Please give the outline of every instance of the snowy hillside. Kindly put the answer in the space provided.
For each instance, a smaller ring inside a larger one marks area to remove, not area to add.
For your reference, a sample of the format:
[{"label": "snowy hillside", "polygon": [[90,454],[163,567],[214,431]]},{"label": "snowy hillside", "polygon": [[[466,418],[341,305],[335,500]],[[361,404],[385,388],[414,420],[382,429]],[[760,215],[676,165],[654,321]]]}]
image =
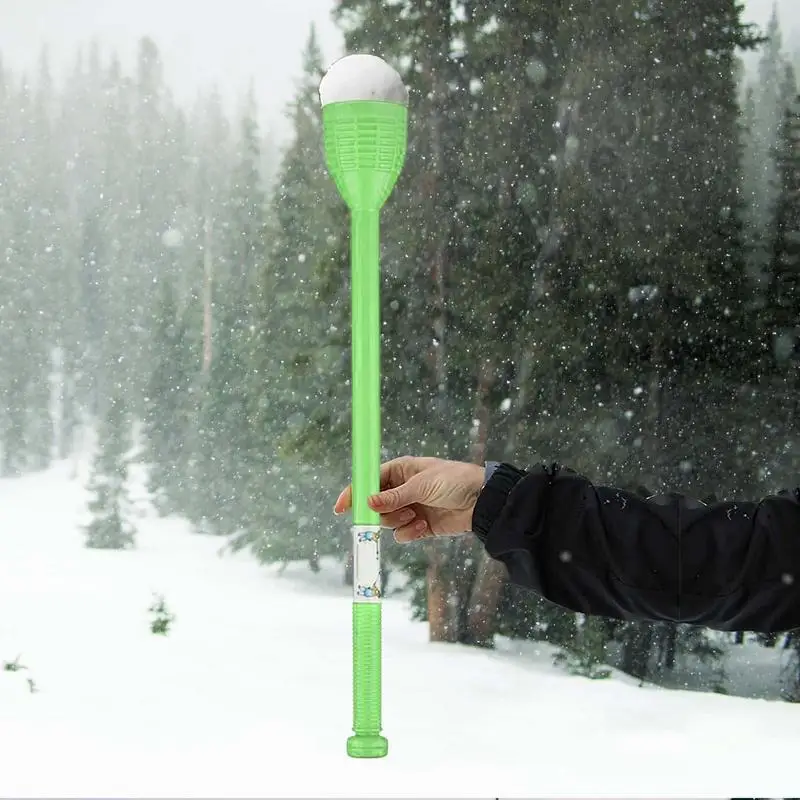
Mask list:
[{"label": "snowy hillside", "polygon": [[[566,675],[551,665],[552,652],[543,644],[505,645],[495,654],[427,643],[425,626],[409,621],[405,602],[392,599],[385,604],[385,731],[390,741],[390,757],[374,762],[348,760],[344,747],[350,723],[350,600],[337,572],[319,576],[290,569],[280,576],[243,556],[219,555],[221,540],[189,534],[184,522],[143,516],[135,552],[86,551],[78,525],[87,498],[66,464],[45,474],[0,483],[0,660],[26,668],[0,671],[0,796],[432,797],[611,796],[617,797],[786,796],[799,791],[793,764],[800,745],[799,708],[788,704],[651,688],[621,676],[595,682]],[[158,594],[175,617],[167,637],[151,634],[149,607]]]}]

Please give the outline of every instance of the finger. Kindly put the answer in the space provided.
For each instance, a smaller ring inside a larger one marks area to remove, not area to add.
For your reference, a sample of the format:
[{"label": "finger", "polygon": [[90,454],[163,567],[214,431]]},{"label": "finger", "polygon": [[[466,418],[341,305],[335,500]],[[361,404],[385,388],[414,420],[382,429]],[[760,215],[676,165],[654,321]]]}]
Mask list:
[{"label": "finger", "polygon": [[425,498],[424,491],[424,483],[420,473],[411,477],[405,482],[388,489],[370,497],[368,501],[371,508],[382,514],[386,514],[417,503],[423,502]]},{"label": "finger", "polygon": [[[380,489],[385,490],[404,483],[404,467],[406,470],[410,459],[407,455],[383,463],[380,468]],[[335,502],[334,509],[334,514],[342,514],[351,509],[352,503],[352,484],[349,484],[341,493]]]},{"label": "finger", "polygon": [[408,456],[402,456],[383,463],[380,468],[380,490],[383,491],[403,484],[407,479],[409,474],[411,462],[416,460]]},{"label": "finger", "polygon": [[405,508],[398,511],[380,515],[380,522],[381,526],[392,529],[396,529],[408,524],[416,518],[416,512],[410,508]]},{"label": "finger", "polygon": [[394,534],[394,537],[397,542],[403,544],[410,543],[424,538],[432,534],[425,520],[418,519],[413,522],[397,529]]},{"label": "finger", "polygon": [[352,486],[348,485],[341,493],[337,499],[334,506],[334,514],[342,514],[351,508],[352,500]]}]

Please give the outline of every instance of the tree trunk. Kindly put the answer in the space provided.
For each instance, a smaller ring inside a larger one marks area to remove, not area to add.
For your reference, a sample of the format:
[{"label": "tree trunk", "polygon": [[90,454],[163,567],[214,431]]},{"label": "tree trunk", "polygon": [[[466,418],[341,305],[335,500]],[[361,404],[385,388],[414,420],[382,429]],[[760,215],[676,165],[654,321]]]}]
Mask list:
[{"label": "tree trunk", "polygon": [[66,354],[67,349],[62,347],[61,382],[59,404],[59,413],[58,444],[57,449],[59,459],[67,459],[74,450],[74,440],[77,423],[77,395],[74,374],[75,366]]},{"label": "tree trunk", "polygon": [[477,577],[472,588],[467,621],[467,635],[468,643],[481,647],[493,648],[497,622],[498,609],[508,577],[506,568],[503,563],[492,558],[484,551],[482,555]]},{"label": "tree trunk", "polygon": [[657,671],[661,674],[668,670],[673,670],[676,662],[677,644],[677,627],[674,623],[664,622],[657,625],[654,631],[654,635],[657,648],[657,661],[656,665]]},{"label": "tree trunk", "polygon": [[677,654],[677,638],[678,630],[676,625],[670,623],[668,627],[665,657],[665,668],[671,671],[675,669]]},{"label": "tree trunk", "polygon": [[664,338],[669,325],[668,309],[667,305],[669,289],[662,287],[653,312],[653,329],[649,362],[646,367],[649,373],[647,399],[643,420],[645,426],[643,431],[645,446],[642,453],[643,459],[638,479],[657,493],[663,491],[668,477],[665,473],[664,466],[666,454],[663,439],[666,432],[664,422],[666,415],[667,393],[667,359],[668,345]]},{"label": "tree trunk", "polygon": [[653,624],[644,622],[635,622],[630,624],[624,639],[622,657],[622,669],[629,674],[642,680],[647,679],[653,634]]},{"label": "tree trunk", "polygon": [[352,586],[354,575],[354,557],[351,546],[344,563],[343,580],[344,585]]},{"label": "tree trunk", "polygon": [[762,646],[769,648],[775,648],[777,644],[778,638],[778,633],[768,633],[763,635],[762,642]]},{"label": "tree trunk", "polygon": [[429,640],[433,642],[441,642],[454,641],[450,636],[450,626],[448,622],[448,603],[449,587],[443,578],[439,553],[429,554],[429,558],[426,576],[427,582],[427,599],[429,634]]},{"label": "tree trunk", "polygon": [[[506,566],[492,558],[484,550],[472,594],[468,619],[468,635],[471,642],[479,646],[492,646],[497,623],[497,612],[508,578]],[[528,396],[528,387],[533,368],[535,355],[527,340],[527,332],[522,330],[516,343],[515,354],[520,354],[516,379],[517,393],[512,409],[512,417],[502,457],[505,462],[514,461],[520,432],[525,421],[525,412]],[[541,278],[541,271],[547,256],[543,249],[537,258],[536,271],[539,278],[535,281],[530,293],[530,307],[540,302],[544,292],[544,282]],[[486,458],[488,428],[482,440],[478,438],[476,445],[481,445],[483,449],[474,451],[473,458],[478,463]],[[478,393],[478,402],[486,406],[485,397],[489,384],[484,387],[484,394]],[[475,417],[480,420],[482,416],[478,412]]]},{"label": "tree trunk", "polygon": [[[508,574],[505,565],[489,556],[484,549],[480,557],[480,562],[470,595],[466,623],[466,639],[468,643],[482,647],[493,647],[497,621],[497,613]],[[473,463],[481,463],[485,460],[490,420],[490,409],[488,403],[488,397],[494,372],[492,362],[486,359],[480,363],[474,417],[478,424],[475,429],[470,454]]]},{"label": "tree trunk", "polygon": [[[430,139],[429,169],[423,181],[435,226],[427,235],[431,244],[429,260],[433,287],[431,302],[433,338],[430,354],[436,385],[432,405],[432,417],[437,430],[442,457],[449,457],[448,431],[451,425],[448,392],[446,311],[447,293],[447,272],[451,227],[449,209],[447,158],[451,155],[445,146],[443,125],[449,90],[446,70],[449,66],[448,55],[452,36],[450,28],[450,9],[448,0],[438,0],[438,8],[430,8],[426,13],[428,44],[423,55],[423,68],[431,78],[431,91],[426,115]],[[431,641],[458,641],[461,612],[459,598],[454,593],[455,586],[452,578],[460,552],[458,542],[428,541],[425,547],[428,563],[426,574],[428,606],[429,637]]]}]

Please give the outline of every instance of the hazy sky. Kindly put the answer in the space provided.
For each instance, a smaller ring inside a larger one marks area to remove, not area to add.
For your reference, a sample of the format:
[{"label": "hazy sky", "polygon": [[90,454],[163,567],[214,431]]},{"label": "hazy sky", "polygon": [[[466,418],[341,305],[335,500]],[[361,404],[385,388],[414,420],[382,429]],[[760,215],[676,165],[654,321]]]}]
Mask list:
[{"label": "hazy sky", "polygon": [[101,45],[117,50],[128,65],[132,65],[138,39],[145,34],[153,37],[161,49],[168,83],[182,98],[192,98],[199,87],[219,86],[226,97],[234,99],[245,92],[252,76],[265,121],[276,121],[293,95],[293,82],[300,70],[302,51],[311,23],[315,21],[326,58],[331,61],[340,55],[341,38],[330,19],[332,0],[0,0],[0,54],[11,67],[29,67],[37,62],[42,45],[47,43],[54,67],[69,58],[70,64],[78,45],[96,36]]},{"label": "hazy sky", "polygon": [[[35,64],[43,43],[49,46],[54,67],[73,54],[78,44],[96,36],[103,43],[115,48],[129,64],[140,36],[151,35],[161,47],[169,83],[183,98],[191,98],[197,88],[217,84],[227,97],[234,98],[245,90],[252,76],[265,120],[276,121],[292,95],[293,81],[300,69],[300,53],[311,23],[316,22],[326,57],[330,62],[340,54],[341,40],[329,17],[334,0],[0,0],[0,53],[9,65],[23,69]],[[796,0],[777,0],[791,50],[800,49],[800,2]],[[773,0],[746,0],[748,19],[763,24],[771,11]],[[277,133],[284,134],[287,128],[281,122]]]}]

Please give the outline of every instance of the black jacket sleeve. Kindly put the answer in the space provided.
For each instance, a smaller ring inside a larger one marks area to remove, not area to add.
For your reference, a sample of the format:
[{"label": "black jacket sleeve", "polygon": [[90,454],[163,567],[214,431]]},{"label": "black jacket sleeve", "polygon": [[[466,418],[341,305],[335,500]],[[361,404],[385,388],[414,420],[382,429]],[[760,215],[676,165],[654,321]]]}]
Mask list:
[{"label": "black jacket sleeve", "polygon": [[800,503],[797,491],[764,498],[757,502],[728,502],[708,506],[676,493],[647,499],[618,489],[593,485],[587,479],[558,466],[521,470],[503,463],[492,475],[478,497],[473,516],[473,531],[481,540],[490,556],[506,564],[510,580],[569,610],[624,620],[668,621],[701,625],[714,629],[776,632],[800,628]]}]

